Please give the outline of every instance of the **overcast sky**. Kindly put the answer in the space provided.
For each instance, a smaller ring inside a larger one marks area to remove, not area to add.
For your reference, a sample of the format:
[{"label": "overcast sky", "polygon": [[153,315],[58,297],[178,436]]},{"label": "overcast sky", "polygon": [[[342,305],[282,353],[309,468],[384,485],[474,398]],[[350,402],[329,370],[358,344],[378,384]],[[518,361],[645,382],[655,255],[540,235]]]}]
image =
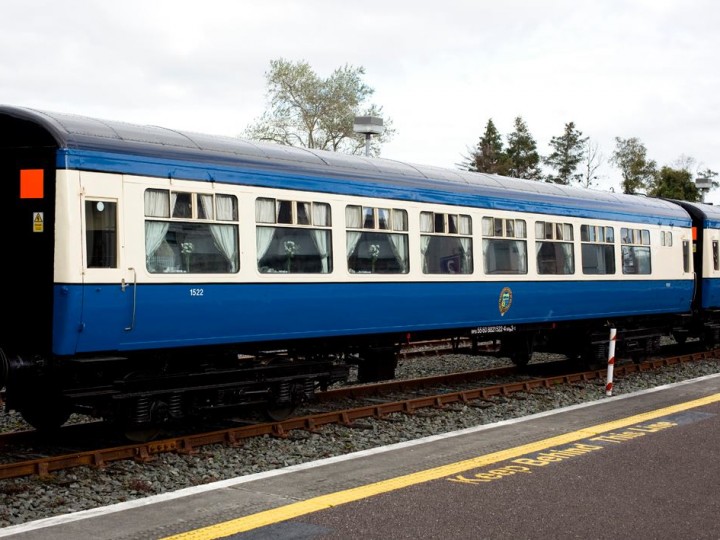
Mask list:
[{"label": "overcast sky", "polygon": [[[562,134],[568,121],[597,144],[605,159],[599,188],[620,190],[620,172],[607,162],[615,147],[615,137],[640,139],[659,166],[674,164],[682,155],[694,158],[698,167],[720,171],[720,2],[709,0],[503,0],[365,0],[357,3],[338,0],[121,0],[1,0],[0,11],[0,103],[236,137],[266,109],[266,76],[271,60],[307,61],[322,78],[345,64],[367,70],[363,81],[376,91],[370,101],[382,107],[397,131],[394,139],[383,147],[382,157],[416,163],[455,168],[481,136],[490,117],[503,135],[511,133],[515,116],[523,117],[543,156],[549,153],[549,139]],[[705,199],[720,204],[720,189]]]}]

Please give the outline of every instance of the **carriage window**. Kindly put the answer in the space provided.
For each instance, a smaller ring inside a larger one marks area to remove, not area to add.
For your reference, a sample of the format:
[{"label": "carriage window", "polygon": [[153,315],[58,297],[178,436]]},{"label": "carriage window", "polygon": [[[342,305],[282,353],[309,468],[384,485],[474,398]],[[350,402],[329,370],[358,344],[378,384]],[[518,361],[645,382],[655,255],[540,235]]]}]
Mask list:
[{"label": "carriage window", "polygon": [[690,265],[691,258],[690,253],[690,245],[689,241],[685,240],[683,242],[683,258],[684,272],[687,273],[691,272]]},{"label": "carriage window", "polygon": [[95,200],[85,202],[86,248],[87,268],[117,268],[117,202]]},{"label": "carriage window", "polygon": [[527,261],[526,224],[524,220],[487,217],[483,217],[482,224],[484,270],[486,274],[527,274]]},{"label": "carriage window", "polygon": [[150,273],[233,273],[239,270],[238,231],[238,214],[237,197],[228,195],[179,192],[149,188],[144,194],[146,267]]},{"label": "carriage window", "polygon": [[672,232],[666,231],[661,231],[660,234],[660,241],[661,246],[670,247],[673,245],[672,234]]},{"label": "carriage window", "polygon": [[718,242],[717,240],[713,240],[712,245],[713,266],[715,271],[720,270],[720,256]]},{"label": "carriage window", "polygon": [[472,243],[472,229],[470,216],[459,214],[420,212],[420,226],[421,232],[430,233],[421,235],[421,244],[423,267],[423,274],[471,274],[473,270]]},{"label": "carriage window", "polygon": [[175,192],[170,195],[173,201],[172,208],[172,218],[191,218],[193,213],[193,193]]},{"label": "carriage window", "polygon": [[583,274],[615,274],[615,258],[614,229],[611,227],[587,225],[581,225],[581,246],[582,266]]},{"label": "carriage window", "polygon": [[257,267],[261,273],[332,273],[332,252],[330,208],[328,204],[308,201],[280,200],[267,198],[257,198],[256,203],[256,224]]},{"label": "carriage window", "polygon": [[651,274],[651,262],[650,239],[649,230],[645,230],[626,228],[621,228],[621,246],[623,274]]},{"label": "carriage window", "polygon": [[355,206],[346,206],[346,221],[347,261],[349,273],[383,273],[388,274],[408,272],[408,253],[407,212],[403,210]]},{"label": "carriage window", "polygon": [[557,275],[574,273],[573,228],[571,224],[539,221],[535,224],[536,234],[536,248],[537,268],[539,274],[552,274]]}]

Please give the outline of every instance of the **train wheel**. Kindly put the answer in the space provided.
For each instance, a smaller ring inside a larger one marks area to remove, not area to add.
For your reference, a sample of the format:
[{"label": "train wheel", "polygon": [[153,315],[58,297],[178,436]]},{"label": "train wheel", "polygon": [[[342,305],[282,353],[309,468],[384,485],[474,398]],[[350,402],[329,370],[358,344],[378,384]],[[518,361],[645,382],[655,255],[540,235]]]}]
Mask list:
[{"label": "train wheel", "polygon": [[[305,393],[305,382],[298,380],[293,382],[289,381],[284,381],[273,388],[271,397],[267,404],[265,411],[266,417],[273,421],[281,421],[286,419],[292,415],[300,404],[307,400]],[[312,381],[307,381],[311,388],[312,390]]]},{"label": "train wheel", "polygon": [[47,401],[41,400],[41,401],[26,403],[19,407],[19,411],[24,420],[38,431],[51,432],[60,428],[68,419],[71,413],[71,409],[59,400],[51,403]]},{"label": "train wheel", "polygon": [[362,383],[367,383],[394,379],[398,360],[395,349],[378,349],[367,351],[362,355],[362,359],[358,365],[358,381]]},{"label": "train wheel", "polygon": [[527,365],[532,358],[534,347],[534,339],[532,335],[521,336],[523,335],[501,341],[501,354],[508,357],[517,367],[523,367]]},{"label": "train wheel", "polygon": [[158,439],[163,430],[156,426],[150,426],[145,428],[126,428],[123,433],[126,439],[133,442],[140,443],[148,442]]},{"label": "train wheel", "polygon": [[297,407],[293,404],[287,404],[279,405],[269,405],[265,412],[266,416],[272,421],[279,422],[285,420],[291,416],[295,411]]},{"label": "train wheel", "polygon": [[711,350],[715,348],[720,341],[720,326],[713,324],[706,324],[703,330],[702,341],[703,345],[706,350]]}]

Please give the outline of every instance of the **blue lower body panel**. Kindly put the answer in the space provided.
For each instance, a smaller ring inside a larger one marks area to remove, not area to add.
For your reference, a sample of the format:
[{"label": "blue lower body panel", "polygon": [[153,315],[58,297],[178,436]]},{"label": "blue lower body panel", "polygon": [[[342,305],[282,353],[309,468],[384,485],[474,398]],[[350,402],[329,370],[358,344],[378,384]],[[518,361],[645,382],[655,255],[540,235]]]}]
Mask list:
[{"label": "blue lower body panel", "polygon": [[707,278],[702,280],[702,309],[720,309],[720,278]]},{"label": "blue lower body panel", "polygon": [[691,280],[677,281],[613,281],[541,282],[387,283],[139,285],[135,292],[132,286],[122,291],[119,285],[57,285],[55,289],[54,353],[60,355],[106,351],[126,351],[172,347],[216,345],[395,332],[399,333],[499,325],[513,325],[686,312],[690,310],[693,285]]}]

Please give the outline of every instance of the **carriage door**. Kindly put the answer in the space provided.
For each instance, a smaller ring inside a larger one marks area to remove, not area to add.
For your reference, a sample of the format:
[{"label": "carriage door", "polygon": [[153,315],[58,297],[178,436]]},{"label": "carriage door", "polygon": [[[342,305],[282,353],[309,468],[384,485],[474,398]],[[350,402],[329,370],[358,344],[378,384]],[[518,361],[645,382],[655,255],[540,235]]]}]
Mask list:
[{"label": "carriage door", "polygon": [[[52,345],[53,305],[55,218],[55,181],[54,148],[34,148],[35,143],[29,140],[22,140],[23,148],[10,146],[10,141],[0,152],[0,228],[2,232],[1,271],[4,294],[5,316],[0,329],[1,346],[7,354],[21,353],[50,355]],[[14,136],[20,131],[15,128],[6,130]],[[2,123],[0,132],[6,127]]]},{"label": "carriage door", "polygon": [[122,176],[116,175],[81,172],[82,195],[81,199],[83,223],[84,243],[83,331],[80,335],[79,351],[108,350],[120,348],[128,333],[133,329],[136,294],[135,288],[136,276],[133,268],[127,269],[123,246],[121,197],[122,193]]}]

